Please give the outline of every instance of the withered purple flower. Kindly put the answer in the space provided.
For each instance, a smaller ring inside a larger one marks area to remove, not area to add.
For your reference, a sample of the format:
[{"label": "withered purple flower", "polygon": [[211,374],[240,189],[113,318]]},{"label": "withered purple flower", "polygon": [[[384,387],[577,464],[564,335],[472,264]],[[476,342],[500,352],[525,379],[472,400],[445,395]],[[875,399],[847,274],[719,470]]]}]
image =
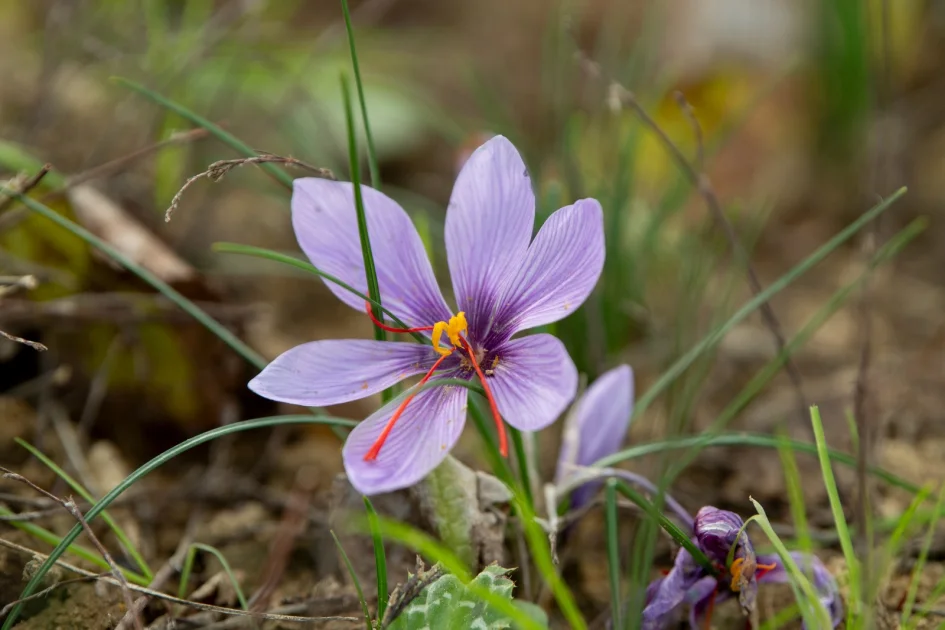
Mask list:
[{"label": "withered purple flower", "polygon": [[[362,340],[331,340],[305,343],[280,355],[249,386],[266,398],[308,406],[327,406],[355,400],[377,393],[410,376],[424,374],[423,381],[446,378],[479,379],[489,399],[504,452],[506,448],[503,420],[522,430],[538,430],[553,422],[575,395],[578,372],[561,342],[547,333],[514,338],[515,333],[560,320],[578,308],[592,291],[604,265],[603,210],[595,199],[583,199],[552,213],[533,239],[535,198],[525,164],[509,140],[497,135],[471,154],[456,180],[446,217],[445,242],[457,309],[451,310],[442,296],[420,237],[403,208],[377,190],[361,186],[382,304],[407,327],[386,330],[419,332],[431,338],[432,344]],[[405,488],[420,480],[441,463],[460,436],[465,420],[468,390],[455,385],[427,389],[379,409],[351,431],[342,453],[350,483],[365,495]],[[367,289],[351,184],[311,178],[295,179],[292,207],[293,226],[301,248],[316,266],[366,294]],[[345,304],[364,311],[364,300],[329,282],[328,286]]]},{"label": "withered purple flower", "polygon": [[[692,630],[699,630],[701,618],[710,619],[714,604],[737,595],[742,609],[748,614],[754,607],[759,582],[789,582],[789,577],[777,554],[756,556],[748,534],[742,530],[744,522],[737,514],[705,505],[697,514],[693,526],[693,541],[717,567],[717,575],[713,575],[697,562],[688,551],[682,549],[678,552],[672,569],[664,576],[651,583],[647,590],[647,604],[643,612],[643,630],[660,630],[672,627],[680,608],[685,604],[690,605],[689,623]],[[843,616],[842,605],[836,581],[816,556],[797,552],[791,552],[801,569],[808,572],[825,608],[829,611],[834,627],[838,626]]]},{"label": "withered purple flower", "polygon": [[[629,428],[634,398],[633,370],[627,365],[620,365],[606,372],[594,381],[572,407],[565,421],[564,433],[558,461],[555,483],[560,484],[581,467],[589,466],[600,459],[617,451],[621,446]],[[571,494],[571,508],[576,509],[587,502],[599,486],[600,481],[591,481],[573,490]]]}]

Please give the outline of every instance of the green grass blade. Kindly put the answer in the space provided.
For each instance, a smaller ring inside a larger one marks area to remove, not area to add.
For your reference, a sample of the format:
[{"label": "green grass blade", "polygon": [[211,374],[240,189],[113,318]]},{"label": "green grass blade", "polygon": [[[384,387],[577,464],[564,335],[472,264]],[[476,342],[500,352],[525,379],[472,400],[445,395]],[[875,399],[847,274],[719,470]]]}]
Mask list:
[{"label": "green grass blade", "polygon": [[384,616],[389,598],[386,556],[377,513],[367,496],[363,497],[367,514],[368,524],[373,541],[377,584],[377,612],[376,617],[379,624]]},{"label": "green grass blade", "polygon": [[621,615],[621,606],[620,575],[621,571],[618,536],[617,505],[617,483],[616,479],[609,479],[605,487],[605,517],[608,563],[608,572],[611,594],[612,616],[612,628],[622,628]]},{"label": "green grass blade", "polygon": [[[345,419],[328,416],[300,415],[287,415],[261,418],[243,421],[216,428],[193,437],[158,455],[132,473],[88,510],[84,517],[90,523],[118,497],[145,476],[177,456],[197,446],[230,434],[253,429],[295,424],[316,424],[349,427],[355,426],[356,422]],[[26,585],[19,599],[26,598],[34,592],[54,564],[82,532],[82,525],[76,524],[59,542]],[[8,630],[13,627],[22,609],[22,604],[17,604],[11,609],[0,630]]]},{"label": "green grass blade", "polygon": [[369,170],[372,188],[380,189],[381,182],[376,151],[369,120],[361,75],[354,34],[349,7],[347,0],[341,0],[342,8],[355,81],[367,145]]},{"label": "green grass blade", "polygon": [[[310,263],[295,257],[268,249],[235,243],[217,242],[212,245],[212,249],[217,252],[251,256],[282,263],[316,275],[342,288],[372,304],[390,317],[391,321],[398,327],[407,328],[407,326],[392,313],[369,296],[359,291],[350,285],[332,275],[322,271]],[[410,333],[420,343],[430,343],[428,339],[417,333]]]},{"label": "green grass blade", "polygon": [[[139,84],[120,77],[114,77],[112,80],[119,85],[132,90],[167,109],[172,111],[196,125],[206,130],[213,136],[245,157],[256,157],[259,153],[231,134],[212,122],[177,103]],[[257,165],[278,182],[290,190],[293,188],[293,179],[290,175],[273,164],[267,163]]]},{"label": "green grass blade", "polygon": [[199,543],[191,543],[181,574],[178,596],[182,600],[185,596],[187,587],[197,549],[214,555],[220,563],[231,584],[243,610],[249,610],[249,604],[239,583],[235,576],[229,563],[223,554],[216,548],[210,545]]},{"label": "green grass blade", "polygon": [[111,245],[77,224],[73,222],[41,203],[6,187],[0,185],[0,195],[9,196],[28,207],[32,211],[52,221],[119,263],[183,310],[209,330],[251,364],[261,370],[266,366],[267,361],[230,331],[200,308],[150,271],[130,259]]},{"label": "green grass blade", "polygon": [[850,604],[848,608],[848,619],[863,607],[861,576],[858,559],[854,547],[833,473],[822,422],[817,405],[811,407],[810,412],[817,448],[817,452],[823,478],[840,543],[849,574]]},{"label": "green grass blade", "polygon": [[508,425],[507,429],[512,441],[515,454],[516,462],[519,472],[519,480],[528,504],[534,508],[534,502],[528,460],[523,438],[522,432]]},{"label": "green grass blade", "polygon": [[[95,499],[81,484],[38,449],[22,439],[17,437],[14,441],[28,451],[68,485],[87,502],[94,503]],[[108,513],[102,512],[102,518],[113,532],[126,551],[136,563],[144,576],[150,581],[153,577],[153,573],[145,561],[122,528],[114,520]]]},{"label": "green grass blade", "polygon": [[799,568],[790,553],[775,532],[769,521],[763,508],[756,500],[750,499],[758,514],[756,521],[763,530],[775,548],[784,566],[791,578],[791,583],[807,628],[829,628],[833,626],[829,613],[820,602],[817,592],[809,580]]},{"label": "green grass blade", "polygon": [[806,515],[803,488],[794,452],[786,435],[782,432],[778,437],[778,452],[782,463],[790,510],[800,550],[809,553],[813,553],[813,543]]},{"label": "green grass blade", "polygon": [[[930,521],[919,557],[915,565],[906,598],[903,605],[902,626],[906,626],[910,619],[915,603],[920,581],[934,537],[942,507],[945,503],[945,485],[942,486],[939,492],[936,506],[935,515]],[[935,598],[929,600],[934,602]]]},{"label": "green grass blade", "polygon": [[342,557],[344,563],[351,579],[355,587],[362,609],[365,619],[366,630],[373,630],[371,618],[367,603],[359,579],[347,554],[333,530],[330,533]]},{"label": "green grass blade", "polygon": [[[368,229],[360,181],[360,171],[349,85],[346,77],[342,74],[341,81],[341,86],[345,109],[348,139],[350,174],[354,195],[360,241],[366,276],[368,293],[376,305],[381,303],[378,281]],[[383,323],[383,314],[377,306],[372,304],[373,316]],[[375,326],[375,338],[382,341],[386,339],[386,332]]]},{"label": "green grass blade", "polygon": [[[38,540],[54,547],[61,545],[63,538],[46,529],[29,522],[11,520],[6,522],[10,525],[24,532]],[[77,544],[70,543],[65,550],[86,561],[97,566],[105,571],[111,571],[111,567],[97,552]],[[131,571],[118,567],[129,581],[138,585],[146,586],[150,583],[150,579]],[[17,515],[0,503],[0,516],[7,517],[12,517]]]},{"label": "green grass blade", "polygon": [[634,417],[639,415],[690,366],[705,352],[716,345],[729,331],[769,300],[823,260],[843,243],[857,233],[861,228],[881,214],[906,192],[906,188],[901,188],[892,195],[866,212],[797,265],[742,306],[725,322],[710,333],[666,370],[660,377],[636,402],[634,408]]}]

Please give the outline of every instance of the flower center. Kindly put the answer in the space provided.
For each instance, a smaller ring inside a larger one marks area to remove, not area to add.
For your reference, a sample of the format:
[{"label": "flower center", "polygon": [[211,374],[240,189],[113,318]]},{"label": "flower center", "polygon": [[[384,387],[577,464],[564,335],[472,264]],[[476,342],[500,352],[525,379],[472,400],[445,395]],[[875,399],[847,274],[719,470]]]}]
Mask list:
[{"label": "flower center", "polygon": [[[493,360],[490,368],[484,373],[480,366],[482,356],[478,356],[462,333],[467,333],[468,327],[464,312],[459,312],[447,321],[440,321],[431,326],[426,326],[411,328],[394,328],[382,323],[374,316],[370,302],[365,302],[366,312],[374,325],[388,332],[401,333],[409,333],[431,331],[433,348],[440,356],[409,395],[405,399],[390,418],[376,441],[364,456],[365,461],[375,461],[380,450],[397,421],[423,385],[427,383],[446,358],[452,355],[455,350],[465,351],[464,363],[468,360],[478,375],[496,424],[499,441],[499,449],[502,456],[507,458],[508,452],[507,438],[503,422],[490,388],[486,379],[486,375],[492,376],[498,363],[498,355]],[[451,345],[441,347],[442,336],[445,331]]]}]

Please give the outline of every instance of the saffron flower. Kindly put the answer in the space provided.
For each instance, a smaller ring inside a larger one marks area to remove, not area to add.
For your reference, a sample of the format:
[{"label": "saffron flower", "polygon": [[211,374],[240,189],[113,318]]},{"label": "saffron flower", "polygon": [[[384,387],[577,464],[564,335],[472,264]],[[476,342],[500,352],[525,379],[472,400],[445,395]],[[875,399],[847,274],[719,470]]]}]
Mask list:
[{"label": "saffron flower", "polygon": [[[621,447],[629,428],[634,398],[633,370],[627,365],[620,365],[606,372],[594,381],[572,407],[566,419],[555,479],[555,484],[560,486],[572,476],[576,476],[582,467],[587,467],[604,457],[614,453]],[[591,481],[571,490],[571,509],[577,509],[586,504],[600,486],[601,481]]]},{"label": "saffron flower", "polygon": [[[661,630],[674,627],[676,614],[685,603],[690,605],[689,623],[692,630],[698,630],[700,619],[705,618],[704,628],[710,627],[712,611],[716,603],[737,596],[746,616],[754,609],[759,583],[770,582],[787,583],[790,577],[776,554],[757,556],[747,534],[743,529],[744,521],[737,514],[706,505],[698,511],[693,526],[693,541],[716,566],[719,575],[713,575],[697,562],[685,548],[678,551],[672,570],[648,586],[642,626],[644,630]],[[842,604],[836,581],[816,556],[793,551],[792,556],[803,571],[810,573],[821,603],[830,615],[833,627],[838,626],[843,616]]]},{"label": "saffron flower", "polygon": [[[479,379],[490,404],[503,454],[508,450],[503,420],[519,430],[538,430],[550,424],[573,398],[577,387],[577,371],[561,341],[546,333],[513,338],[516,333],[559,320],[577,310],[594,288],[604,263],[603,213],[598,201],[584,198],[551,214],[532,241],[536,201],[525,164],[512,143],[497,135],[473,152],[457,177],[445,219],[445,244],[457,309],[451,309],[441,294],[423,244],[407,213],[394,201],[368,186],[361,187],[369,236],[377,271],[381,304],[404,325],[396,327],[374,321],[387,331],[418,333],[430,338],[431,344],[368,340],[327,340],[301,344],[278,357],[248,385],[253,391],[270,399],[307,406],[326,406],[352,401],[377,393],[408,377],[423,374],[422,383],[448,378]],[[370,495],[401,489],[417,483],[443,461],[460,436],[466,417],[467,389],[455,384],[414,391],[376,411],[350,432],[342,453],[348,479],[361,494]],[[351,184],[314,178],[296,179],[291,203],[293,224],[298,243],[315,266],[366,294],[367,286]],[[330,282],[327,287],[346,304],[364,312],[365,300]]]}]

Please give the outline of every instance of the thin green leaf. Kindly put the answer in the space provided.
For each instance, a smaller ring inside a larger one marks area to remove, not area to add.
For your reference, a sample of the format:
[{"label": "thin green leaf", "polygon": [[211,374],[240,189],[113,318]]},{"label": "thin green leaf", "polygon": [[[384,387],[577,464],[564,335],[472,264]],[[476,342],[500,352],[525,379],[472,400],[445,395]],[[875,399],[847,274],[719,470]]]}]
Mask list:
[{"label": "thin green leaf", "polygon": [[519,472],[519,480],[527,501],[530,506],[535,507],[530,476],[527,456],[521,431],[513,427],[509,426],[507,429],[512,441],[515,454],[516,462]]},{"label": "thin green leaf", "polygon": [[799,548],[806,553],[813,553],[813,544],[807,519],[801,479],[794,452],[786,435],[782,432],[778,436],[778,452],[782,463],[790,508]]},{"label": "thin green leaf", "polygon": [[[174,112],[201,128],[205,129],[216,138],[245,157],[254,157],[260,154],[237,138],[217,125],[177,103],[139,84],[120,77],[113,77],[113,81],[119,85],[130,89],[144,96],[153,102]],[[293,178],[286,172],[271,163],[262,163],[257,165],[278,182],[290,190],[293,186]]]},{"label": "thin green leaf", "polygon": [[[28,451],[68,485],[87,502],[94,503],[95,499],[87,489],[38,449],[17,436],[14,441]],[[124,548],[136,563],[144,576],[150,581],[153,577],[153,573],[128,536],[113,518],[108,513],[103,512],[102,517]]]},{"label": "thin green leaf", "polygon": [[[936,517],[931,518],[921,550],[915,565],[907,594],[903,604],[902,625],[906,626],[910,619],[915,603],[919,585],[938,524],[939,516],[945,502],[945,484],[943,484],[939,492],[935,511]],[[928,601],[936,601],[934,598]]]},{"label": "thin green leaf", "polygon": [[841,547],[849,574],[850,602],[848,613],[848,618],[864,604],[861,597],[862,589],[860,567],[852,539],[843,509],[843,504],[837,488],[818,406],[814,405],[809,409],[817,447],[817,452],[823,478]]},{"label": "thin green leaf", "polygon": [[379,172],[377,156],[367,110],[366,99],[364,92],[351,17],[347,0],[341,0],[348,42],[360,107],[363,125],[367,142],[368,162],[372,188],[380,189],[381,182]]},{"label": "thin green leaf", "polygon": [[249,610],[249,604],[229,563],[223,554],[216,548],[210,545],[199,543],[192,543],[189,548],[181,574],[180,583],[178,591],[178,598],[183,599],[185,595],[196,553],[198,550],[206,552],[215,556],[220,563],[224,572],[228,577],[243,610]]},{"label": "thin green leaf", "polygon": [[365,619],[365,623],[367,630],[373,630],[371,618],[370,614],[360,581],[348,556],[333,530],[330,533],[341,555],[350,577],[355,587],[362,609]]},{"label": "thin green leaf", "polygon": [[[234,423],[213,429],[188,439],[155,457],[132,473],[89,509],[85,515],[86,520],[90,523],[118,497],[145,476],[172,459],[197,446],[224,436],[243,431],[274,426],[297,424],[317,424],[347,427],[354,427],[356,423],[346,419],[325,416],[303,415],[287,415],[261,418]],[[19,599],[23,599],[34,593],[50,569],[82,532],[82,525],[76,524],[59,542],[26,585]],[[22,604],[18,603],[12,608],[0,629],[7,630],[13,627],[22,609]]]},{"label": "thin green leaf", "polygon": [[384,616],[388,601],[388,584],[386,555],[377,514],[370,500],[365,496],[363,498],[367,514],[369,528],[373,540],[377,585],[377,612],[376,617],[379,624]]},{"label": "thin green leaf", "polygon": [[608,564],[608,572],[611,594],[612,616],[612,627],[621,629],[621,604],[622,598],[620,590],[620,575],[621,571],[618,539],[617,502],[617,479],[608,479],[605,488],[605,518]]}]

